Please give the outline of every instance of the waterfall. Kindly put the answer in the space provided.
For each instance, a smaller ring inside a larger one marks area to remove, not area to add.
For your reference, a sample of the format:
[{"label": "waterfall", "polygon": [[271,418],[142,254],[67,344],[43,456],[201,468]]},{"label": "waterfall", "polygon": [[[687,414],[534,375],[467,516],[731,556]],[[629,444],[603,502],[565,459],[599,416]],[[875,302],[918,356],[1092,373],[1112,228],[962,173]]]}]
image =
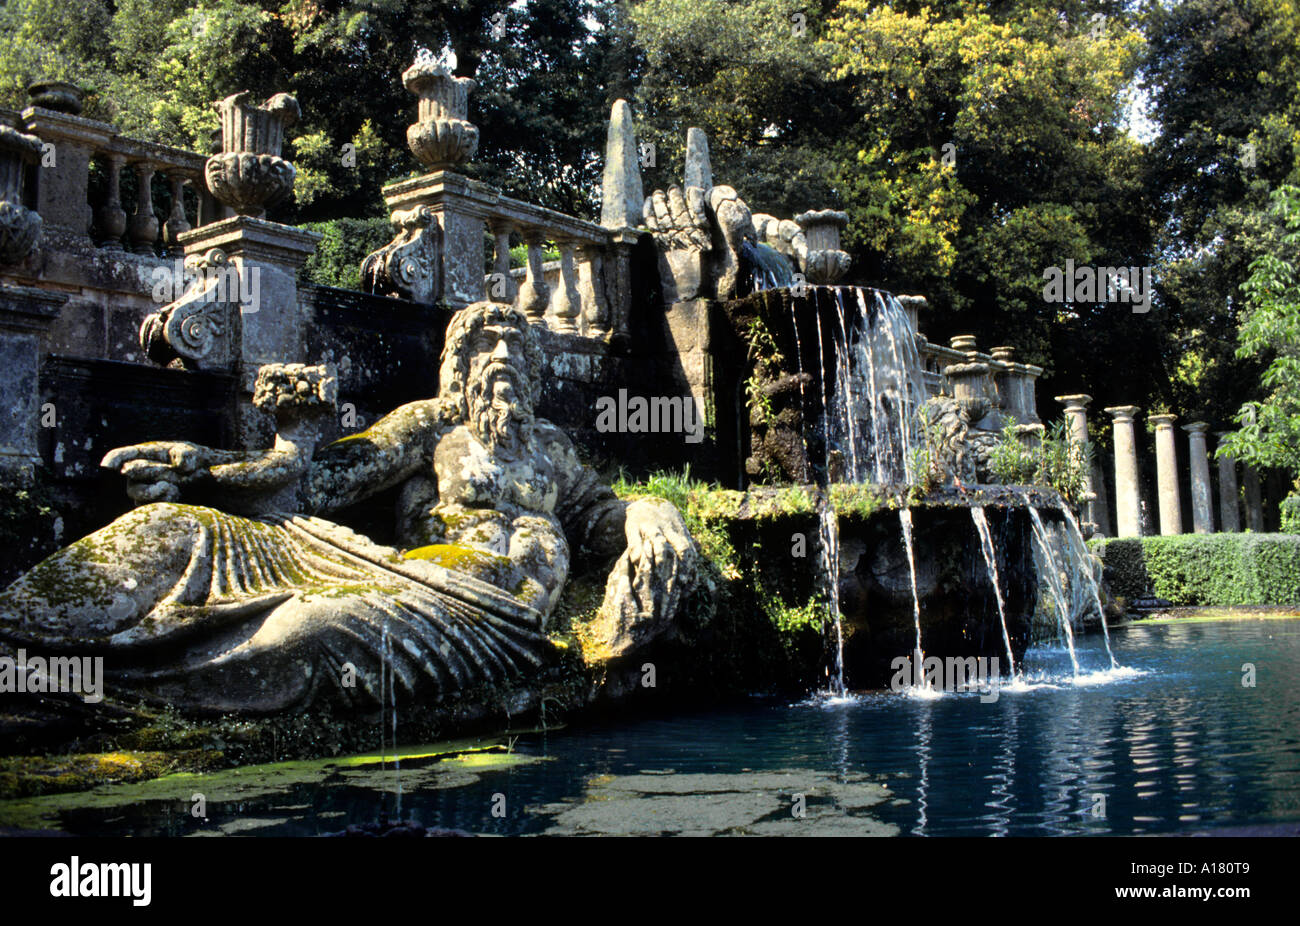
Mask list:
[{"label": "waterfall", "polygon": [[[816,318],[819,355],[829,371],[822,383],[822,415],[828,465],[832,450],[840,452],[845,462],[848,481],[906,485],[912,481],[912,451],[921,439],[914,412],[925,399],[924,375],[914,330],[905,310],[892,294],[855,287],[814,287],[811,300]],[[829,326],[824,319],[823,302],[837,316]]]},{"label": "waterfall", "polygon": [[844,680],[843,665],[843,635],[839,593],[839,534],[838,517],[829,501],[823,501],[819,511],[820,529],[820,545],[822,561],[822,572],[827,584],[828,598],[835,628],[835,642],[834,675],[832,695],[839,698],[845,697],[847,692]]},{"label": "waterfall", "polygon": [[917,583],[913,542],[913,523],[910,509],[902,505],[900,500],[899,513],[903,539],[907,556],[911,585],[916,636],[915,651],[913,658],[913,678],[914,686],[928,691],[930,686],[924,675],[924,662],[922,642],[921,615]]},{"label": "waterfall", "polygon": [[1014,657],[1006,619],[1004,602],[1001,590],[994,548],[984,508],[980,506],[970,508],[972,517],[980,542],[987,570],[994,588],[1003,637],[1011,676],[1014,678],[1016,671]]},{"label": "waterfall", "polygon": [[1061,571],[1056,558],[1050,538],[1037,509],[1033,505],[1028,506],[1035,539],[1045,566],[1040,575],[1045,577],[1057,616],[1059,625],[1066,639],[1074,675],[1079,676],[1079,665],[1074,646],[1069,607],[1061,579]]},{"label": "waterfall", "polygon": [[1071,562],[1075,568],[1071,570],[1072,577],[1077,574],[1083,577],[1084,583],[1091,593],[1102,627],[1106,650],[1112,669],[1119,667],[1111,646],[1105,613],[1101,602],[1098,582],[1092,566],[1091,558],[1076,518],[1067,506],[1063,506],[1062,510],[1065,516],[1067,525],[1066,540]]}]

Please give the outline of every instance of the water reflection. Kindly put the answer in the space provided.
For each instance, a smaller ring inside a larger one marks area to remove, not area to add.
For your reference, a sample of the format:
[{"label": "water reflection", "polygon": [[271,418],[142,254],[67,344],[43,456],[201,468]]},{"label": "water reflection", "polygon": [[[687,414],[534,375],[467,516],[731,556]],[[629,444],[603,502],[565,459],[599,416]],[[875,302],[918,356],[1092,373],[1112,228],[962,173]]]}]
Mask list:
[{"label": "water reflection", "polygon": [[[1300,819],[1300,706],[1290,681],[1300,675],[1300,621],[1235,621],[1186,625],[1135,626],[1113,636],[1117,654],[1135,672],[1109,673],[1092,685],[1074,685],[1069,654],[1062,648],[1029,652],[1024,684],[1005,687],[991,704],[970,692],[925,701],[887,692],[865,693],[830,704],[815,699],[795,704],[757,700],[749,707],[526,735],[507,751],[401,759],[403,811],[421,824],[503,835],[554,832],[979,835],[1182,832],[1227,825]],[[313,835],[376,819],[395,799],[393,766],[336,761],[279,766],[105,788],[95,792],[0,803],[0,825],[62,828],[75,833]],[[1105,660],[1101,640],[1081,639],[1078,655],[1086,666]],[[190,796],[197,790],[207,795],[207,821],[190,816]],[[1242,687],[1242,663],[1256,665],[1257,685]],[[495,795],[504,795],[505,816],[491,815]]]}]

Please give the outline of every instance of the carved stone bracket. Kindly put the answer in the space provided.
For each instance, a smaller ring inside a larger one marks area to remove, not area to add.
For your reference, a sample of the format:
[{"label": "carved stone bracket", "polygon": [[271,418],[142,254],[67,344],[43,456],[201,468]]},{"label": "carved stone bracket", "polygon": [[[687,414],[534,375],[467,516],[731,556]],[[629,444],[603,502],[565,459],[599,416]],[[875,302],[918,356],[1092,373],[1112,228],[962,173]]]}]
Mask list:
[{"label": "carved stone bracket", "polygon": [[234,342],[237,326],[235,320],[239,311],[239,285],[231,279],[238,272],[222,250],[214,248],[200,255],[192,255],[185,260],[186,273],[196,273],[196,279],[180,298],[145,318],[140,328],[140,343],[149,359],[164,365],[178,359],[188,369],[215,369],[228,367],[239,354]]},{"label": "carved stone bracket", "polygon": [[440,297],[442,288],[442,267],[443,233],[436,214],[429,206],[417,206],[410,209],[395,211],[390,218],[397,233],[395,238],[388,244],[367,256],[362,265],[362,287],[368,293],[406,298],[421,304],[432,304]]}]

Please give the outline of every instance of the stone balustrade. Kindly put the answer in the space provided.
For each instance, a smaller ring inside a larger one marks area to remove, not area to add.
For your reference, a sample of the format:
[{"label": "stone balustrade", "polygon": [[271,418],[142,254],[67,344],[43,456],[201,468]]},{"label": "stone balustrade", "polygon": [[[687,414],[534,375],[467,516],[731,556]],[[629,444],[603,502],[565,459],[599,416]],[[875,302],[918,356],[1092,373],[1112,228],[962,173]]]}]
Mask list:
[{"label": "stone balustrade", "polygon": [[[19,112],[4,111],[0,117],[12,126],[39,138],[44,146],[41,164],[34,168],[32,207],[43,218],[45,246],[68,248],[88,247],[166,257],[179,254],[178,236],[189,229],[221,219],[226,213],[209,195],[203,182],[204,155],[127,137],[110,125],[75,114],[31,106]],[[123,197],[123,181],[129,174],[134,182],[135,196]],[[186,209],[186,186],[192,190],[196,206]],[[103,172],[104,183],[92,185],[92,172]]]},{"label": "stone balustrade", "polygon": [[[367,259],[365,276],[371,291],[456,308],[487,298],[514,303],[536,322],[558,332],[607,340],[627,337],[631,256],[638,234],[632,229],[613,229],[504,195],[500,190],[445,169],[384,187],[385,201],[396,219],[421,209],[424,224],[417,237],[402,236]],[[525,267],[511,269],[511,242],[526,245]],[[484,263],[482,242],[486,234],[493,242],[493,255]],[[543,256],[550,247],[559,252],[559,262],[545,262]]]},{"label": "stone balustrade", "polygon": [[1041,424],[1036,408],[1036,381],[1043,371],[1042,367],[1015,362],[1013,347],[998,346],[987,353],[977,350],[974,336],[959,336],[952,339],[952,347],[929,342],[923,335],[917,335],[927,389],[933,396],[942,393],[954,395],[954,389],[943,371],[949,367],[977,363],[987,366],[988,374],[984,382],[983,391],[1001,420],[987,420],[989,427],[1000,427],[1008,418],[1019,424]]}]

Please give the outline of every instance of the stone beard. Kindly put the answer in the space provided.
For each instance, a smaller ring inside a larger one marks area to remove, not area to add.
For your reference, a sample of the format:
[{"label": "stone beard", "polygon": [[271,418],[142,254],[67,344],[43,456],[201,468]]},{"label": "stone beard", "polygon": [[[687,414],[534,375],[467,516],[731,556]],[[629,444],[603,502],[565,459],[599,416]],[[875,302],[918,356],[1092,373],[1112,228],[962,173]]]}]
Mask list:
[{"label": "stone beard", "polygon": [[533,444],[534,414],[519,397],[515,385],[520,380],[514,366],[496,360],[484,367],[482,376],[471,380],[467,386],[466,395],[469,423],[475,434],[493,455],[499,454],[506,459],[517,459],[526,454]]}]

